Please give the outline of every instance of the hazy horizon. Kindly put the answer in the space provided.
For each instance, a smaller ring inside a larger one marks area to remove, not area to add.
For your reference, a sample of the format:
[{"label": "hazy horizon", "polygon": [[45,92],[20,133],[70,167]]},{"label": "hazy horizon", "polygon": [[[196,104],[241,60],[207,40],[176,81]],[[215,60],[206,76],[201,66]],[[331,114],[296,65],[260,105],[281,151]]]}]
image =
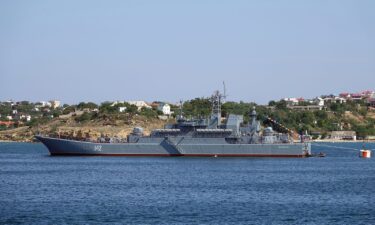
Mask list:
[{"label": "hazy horizon", "polygon": [[98,103],[105,101],[125,100],[166,101],[172,102],[210,96],[214,90],[222,90],[222,82],[226,81],[228,100],[251,102],[262,104],[285,97],[298,97],[311,98],[324,94],[337,94],[343,92],[356,92],[375,89],[375,1],[203,1],[63,1],[59,2],[45,1],[15,1],[0,1],[0,100],[19,100],[38,101],[56,99],[69,104],[90,101]]}]

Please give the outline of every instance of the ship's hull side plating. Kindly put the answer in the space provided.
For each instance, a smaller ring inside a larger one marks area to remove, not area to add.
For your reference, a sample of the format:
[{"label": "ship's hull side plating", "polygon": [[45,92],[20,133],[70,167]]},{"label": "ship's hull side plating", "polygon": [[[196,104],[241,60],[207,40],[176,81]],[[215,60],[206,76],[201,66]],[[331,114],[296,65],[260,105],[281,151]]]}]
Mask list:
[{"label": "ship's hull side plating", "polygon": [[[280,144],[230,144],[220,139],[215,140],[215,138],[209,139],[196,140],[196,138],[176,138],[172,140],[164,138],[144,138],[141,143],[99,143],[79,141],[39,136],[36,136],[48,149],[51,155],[82,156],[177,156],[212,157],[305,157],[311,155],[311,147],[310,143]],[[171,142],[176,143],[171,145]]]}]

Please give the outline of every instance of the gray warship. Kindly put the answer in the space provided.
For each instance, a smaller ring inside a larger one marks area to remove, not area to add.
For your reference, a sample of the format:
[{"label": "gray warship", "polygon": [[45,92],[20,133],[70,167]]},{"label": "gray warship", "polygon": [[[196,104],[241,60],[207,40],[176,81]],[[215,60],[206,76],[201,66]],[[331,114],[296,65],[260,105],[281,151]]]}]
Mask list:
[{"label": "gray warship", "polygon": [[61,155],[68,156],[179,156],[202,157],[306,157],[311,156],[311,143],[294,143],[289,134],[275,132],[270,126],[262,130],[260,124],[257,118],[255,107],[249,113],[249,123],[243,126],[244,119],[242,115],[238,115],[230,114],[223,124],[221,118],[221,111],[222,95],[217,90],[212,97],[212,112],[209,118],[187,119],[183,116],[181,106],[180,113],[176,119],[176,123],[167,125],[162,129],[153,130],[150,135],[144,135],[143,129],[139,127],[134,128],[132,133],[127,137],[126,141],[121,142],[109,140],[87,141],[65,139],[40,135],[34,136],[48,148],[50,155],[57,156]]}]

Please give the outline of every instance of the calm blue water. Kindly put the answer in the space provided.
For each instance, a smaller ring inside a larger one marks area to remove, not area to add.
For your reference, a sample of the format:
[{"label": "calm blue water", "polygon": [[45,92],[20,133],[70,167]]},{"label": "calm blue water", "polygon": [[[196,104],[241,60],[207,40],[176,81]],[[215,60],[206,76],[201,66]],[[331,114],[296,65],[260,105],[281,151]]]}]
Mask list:
[{"label": "calm blue water", "polygon": [[[11,143],[0,143],[0,224],[375,224],[375,159],[360,159],[352,148],[360,148],[362,144],[334,144],[337,148],[314,146],[313,152],[323,151],[327,153],[327,158],[285,159],[245,158],[137,158],[115,157],[50,157],[42,144]],[[370,144],[368,148],[375,149],[375,144]]]}]

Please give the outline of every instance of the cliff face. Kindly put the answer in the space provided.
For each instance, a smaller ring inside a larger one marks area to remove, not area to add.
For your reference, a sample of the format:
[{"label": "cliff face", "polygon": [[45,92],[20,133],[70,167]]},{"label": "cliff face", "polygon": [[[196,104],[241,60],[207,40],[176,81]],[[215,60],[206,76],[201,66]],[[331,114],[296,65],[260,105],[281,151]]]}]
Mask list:
[{"label": "cliff face", "polygon": [[2,131],[0,131],[0,140],[5,141],[33,141],[34,135],[40,133],[46,135],[78,139],[90,139],[95,140],[101,136],[124,138],[132,131],[134,127],[142,127],[147,136],[153,129],[162,128],[169,121],[160,120],[156,118],[148,118],[140,116],[135,116],[130,120],[104,119],[106,120],[100,119],[83,122],[77,122],[73,119],[65,119],[57,118],[45,124],[39,124],[38,126],[30,127],[26,126]]}]

